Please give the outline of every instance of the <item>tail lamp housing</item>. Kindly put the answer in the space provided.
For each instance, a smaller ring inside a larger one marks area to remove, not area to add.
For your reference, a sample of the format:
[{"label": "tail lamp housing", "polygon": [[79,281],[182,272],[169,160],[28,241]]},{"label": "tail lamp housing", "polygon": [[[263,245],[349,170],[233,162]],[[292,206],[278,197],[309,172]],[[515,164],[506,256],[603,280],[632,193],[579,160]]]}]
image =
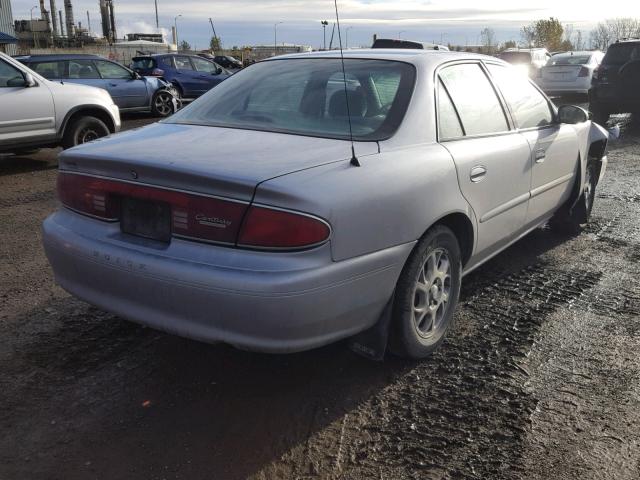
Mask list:
[{"label": "tail lamp housing", "polygon": [[327,242],[332,234],[328,223],[317,217],[308,214],[195,193],[94,176],[60,171],[57,182],[58,197],[64,206],[78,213],[106,222],[119,222],[122,213],[121,202],[123,198],[134,198],[162,203],[171,207],[171,236],[183,239],[258,250],[299,250],[317,247]]}]

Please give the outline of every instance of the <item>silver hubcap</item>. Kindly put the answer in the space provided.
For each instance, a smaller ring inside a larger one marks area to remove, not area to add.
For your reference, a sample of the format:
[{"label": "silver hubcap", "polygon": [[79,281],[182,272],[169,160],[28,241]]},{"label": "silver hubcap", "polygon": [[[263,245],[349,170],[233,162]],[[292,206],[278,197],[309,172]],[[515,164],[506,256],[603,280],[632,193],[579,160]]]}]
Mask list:
[{"label": "silver hubcap", "polygon": [[156,97],[155,103],[155,107],[158,112],[162,115],[169,115],[172,111],[172,99],[170,95],[166,94],[161,94]]},{"label": "silver hubcap", "polygon": [[585,184],[585,188],[584,192],[586,208],[588,213],[590,211],[593,200],[593,190],[594,188],[592,178],[591,171],[588,167],[586,171]]},{"label": "silver hubcap", "polygon": [[443,323],[451,293],[451,262],[447,252],[443,249],[436,249],[427,257],[419,271],[414,292],[413,311],[413,321],[419,334],[424,337],[430,337],[437,333]]}]

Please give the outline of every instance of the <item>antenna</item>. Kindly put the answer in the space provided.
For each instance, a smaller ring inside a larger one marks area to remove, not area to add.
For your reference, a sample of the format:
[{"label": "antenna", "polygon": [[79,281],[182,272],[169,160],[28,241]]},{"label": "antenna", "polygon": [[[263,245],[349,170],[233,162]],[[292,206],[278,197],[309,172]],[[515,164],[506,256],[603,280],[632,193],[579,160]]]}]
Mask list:
[{"label": "antenna", "polygon": [[337,0],[334,0],[336,15],[336,20],[338,32],[341,60],[344,82],[345,99],[346,103],[349,128],[349,132],[352,154],[351,165],[358,167],[362,166],[361,165],[356,155],[352,122],[350,113],[350,109],[345,65],[340,26]]}]

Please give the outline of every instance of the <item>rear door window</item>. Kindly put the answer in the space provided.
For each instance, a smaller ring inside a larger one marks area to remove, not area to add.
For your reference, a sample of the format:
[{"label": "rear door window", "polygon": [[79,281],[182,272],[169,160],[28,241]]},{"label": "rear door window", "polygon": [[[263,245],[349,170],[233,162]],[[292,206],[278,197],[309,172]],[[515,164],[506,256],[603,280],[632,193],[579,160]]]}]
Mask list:
[{"label": "rear door window", "polygon": [[33,70],[44,77],[48,79],[59,79],[64,78],[64,68],[65,62],[61,61],[59,62],[44,62],[32,64],[29,65]]},{"label": "rear door window", "polygon": [[489,64],[488,68],[495,81],[505,98],[513,114],[519,128],[524,129],[538,127],[544,127],[553,123],[554,119],[554,114],[548,101],[532,84],[530,80],[511,68],[499,65]]},{"label": "rear door window", "polygon": [[471,63],[455,65],[441,69],[440,78],[447,90],[458,113],[466,135],[484,135],[509,131],[509,126],[503,108],[491,83],[479,64]]},{"label": "rear door window", "polygon": [[135,58],[137,59],[133,59],[132,66],[133,69],[149,70],[154,68],[156,67],[154,59],[150,58]]},{"label": "rear door window", "polygon": [[457,113],[452,101],[441,80],[438,83],[438,114],[439,136],[441,140],[454,139],[459,138],[464,136],[464,132]]}]

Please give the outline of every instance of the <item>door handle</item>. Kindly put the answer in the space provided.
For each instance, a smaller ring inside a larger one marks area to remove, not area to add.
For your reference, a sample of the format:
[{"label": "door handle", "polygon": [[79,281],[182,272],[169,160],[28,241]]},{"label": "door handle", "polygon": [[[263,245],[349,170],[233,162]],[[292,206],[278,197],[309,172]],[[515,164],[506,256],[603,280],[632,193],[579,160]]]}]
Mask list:
[{"label": "door handle", "polygon": [[544,163],[546,159],[546,153],[544,150],[540,149],[535,152],[535,162],[539,164]]},{"label": "door handle", "polygon": [[477,183],[483,180],[487,173],[487,169],[485,167],[481,166],[477,166],[473,168],[472,169],[470,173],[470,178],[473,183]]}]

